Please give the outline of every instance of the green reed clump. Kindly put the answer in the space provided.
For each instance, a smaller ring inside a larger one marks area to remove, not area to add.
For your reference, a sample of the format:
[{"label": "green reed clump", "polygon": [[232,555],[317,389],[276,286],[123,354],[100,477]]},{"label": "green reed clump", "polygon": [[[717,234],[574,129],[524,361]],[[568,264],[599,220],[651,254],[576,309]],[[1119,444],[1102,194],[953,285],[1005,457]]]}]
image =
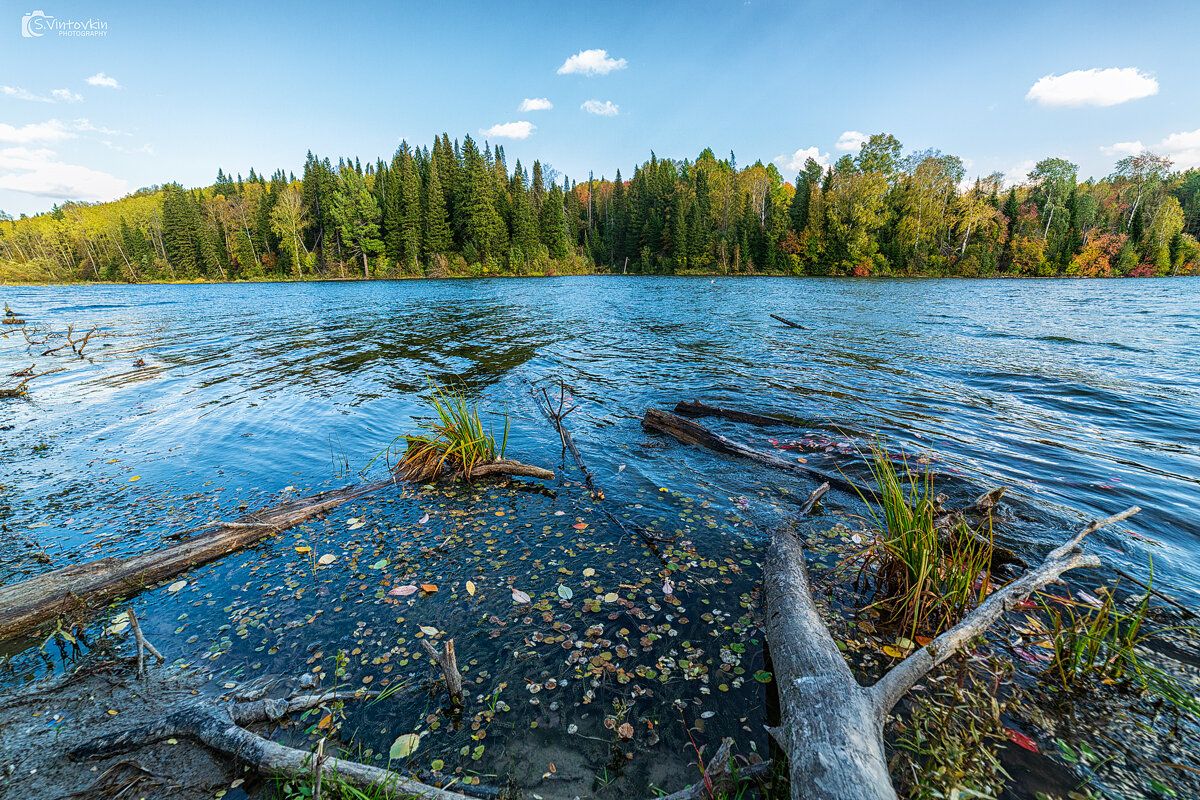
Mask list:
[{"label": "green reed clump", "polygon": [[[1172,631],[1196,631],[1190,627],[1168,627],[1149,631],[1144,628],[1151,593],[1149,589],[1131,612],[1123,612],[1116,606],[1115,591],[1106,591],[1100,605],[1083,604],[1055,595],[1042,595],[1038,601],[1048,620],[1047,641],[1054,653],[1047,673],[1064,690],[1078,690],[1095,681],[1107,684],[1127,682],[1142,690],[1151,692],[1182,711],[1200,717],[1200,704],[1190,689],[1162,670],[1146,662],[1139,650],[1154,639]],[[1152,564],[1148,586],[1154,581]]]},{"label": "green reed clump", "polygon": [[992,554],[991,535],[977,536],[961,520],[950,530],[939,530],[936,523],[937,508],[930,470],[915,472],[904,458],[897,464],[881,444],[876,443],[871,450],[870,468],[877,488],[876,502],[864,497],[877,528],[875,541],[867,558],[875,565],[877,588],[884,597],[877,603],[890,612],[892,621],[916,633],[924,629],[937,633],[951,626],[990,592],[988,572]]},{"label": "green reed clump", "polygon": [[476,401],[468,398],[463,391],[449,389],[432,384],[431,403],[435,418],[419,424],[419,432],[406,436],[406,450],[398,467],[402,475],[409,480],[427,482],[435,479],[445,472],[454,472],[469,477],[476,466],[503,457],[510,425],[506,416],[502,440],[498,446],[491,428],[484,428]]}]

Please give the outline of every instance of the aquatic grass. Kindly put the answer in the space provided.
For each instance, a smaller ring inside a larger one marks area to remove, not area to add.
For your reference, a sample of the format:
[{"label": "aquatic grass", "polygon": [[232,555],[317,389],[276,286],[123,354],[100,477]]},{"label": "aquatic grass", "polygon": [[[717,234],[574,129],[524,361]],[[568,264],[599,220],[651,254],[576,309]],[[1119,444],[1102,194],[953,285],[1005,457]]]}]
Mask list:
[{"label": "aquatic grass", "polygon": [[460,473],[469,478],[473,469],[478,465],[504,458],[509,430],[509,422],[506,415],[502,439],[498,446],[491,427],[485,430],[476,401],[468,398],[464,392],[439,386],[431,382],[431,405],[436,417],[431,420],[419,424],[420,432],[405,436],[406,449],[398,468],[405,478],[418,482],[430,482],[447,471]]},{"label": "aquatic grass", "polygon": [[[1147,631],[1145,625],[1151,593],[1148,589],[1131,612],[1123,612],[1116,605],[1115,588],[1106,592],[1099,606],[1079,602],[1056,595],[1039,595],[1039,605],[1049,622],[1045,643],[1054,651],[1048,672],[1060,689],[1071,691],[1085,688],[1094,681],[1109,684],[1127,682],[1159,697],[1179,710],[1200,718],[1200,701],[1174,677],[1144,660],[1139,650],[1151,641],[1173,631],[1196,632],[1196,628],[1189,626],[1170,627]],[[1147,586],[1153,586],[1153,566],[1152,561]]]},{"label": "aquatic grass", "polygon": [[903,456],[897,464],[882,443],[876,442],[872,446],[868,463],[876,488],[875,501],[863,496],[876,530],[875,541],[869,549],[866,560],[876,566],[877,587],[884,597],[877,603],[889,611],[893,622],[915,634],[930,629],[935,634],[951,626],[990,592],[989,568],[992,552],[990,524],[986,536],[975,536],[964,521],[957,522],[952,530],[939,531],[935,519],[939,506],[933,490],[931,470],[915,471]]}]

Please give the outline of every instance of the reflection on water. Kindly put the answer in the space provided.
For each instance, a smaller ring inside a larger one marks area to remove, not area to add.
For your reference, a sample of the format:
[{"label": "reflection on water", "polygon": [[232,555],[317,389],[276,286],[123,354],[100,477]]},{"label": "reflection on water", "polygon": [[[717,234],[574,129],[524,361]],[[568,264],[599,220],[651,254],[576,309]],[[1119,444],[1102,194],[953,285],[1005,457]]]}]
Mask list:
[{"label": "reflection on water", "polygon": [[[4,288],[4,299],[36,325],[102,325],[110,334],[90,357],[36,383],[30,401],[0,405],[1,581],[42,570],[40,551],[58,565],[157,545],[161,536],[301,492],[358,479],[343,467],[362,468],[420,416],[430,380],[459,383],[484,398],[485,410],[512,414],[511,456],[558,467],[562,446],[531,403],[530,388],[564,382],[581,408],[569,418],[581,450],[606,491],[609,507],[641,526],[679,537],[659,558],[606,525],[569,470],[551,492],[480,488],[444,497],[410,489],[360,503],[254,550],[201,570],[184,591],[143,598],[148,625],[168,655],[239,679],[325,671],[339,650],[348,655],[347,680],[415,683],[372,711],[352,711],[345,729],[377,754],[400,732],[424,733],[413,768],[509,775],[545,796],[611,796],[652,783],[673,788],[693,778],[685,727],[763,748],[762,650],[754,622],[763,531],[811,486],[646,436],[637,421],[644,409],[694,398],[878,433],[899,447],[929,453],[956,499],[998,482],[1011,487],[1010,523],[997,533],[1019,548],[1042,548],[1082,518],[1140,504],[1132,540],[1105,530],[1095,540],[1111,563],[1140,572],[1152,553],[1156,577],[1193,606],[1200,602],[1200,370],[1200,284],[1193,281],[1020,282],[618,278],[284,285]],[[415,639],[420,624],[454,634],[478,696],[457,728],[419,683],[430,675]],[[748,442],[804,455],[815,467],[853,469],[853,444],[836,435],[748,430],[714,424]],[[0,374],[45,360],[11,335],[0,340]],[[614,757],[608,718],[635,726],[634,743],[654,758]],[[438,593],[396,598],[389,589],[419,581],[438,584]],[[320,571],[295,552],[296,545],[340,556]],[[781,327],[768,314],[803,320],[812,332]],[[530,593],[533,608],[513,605],[512,588]]]}]

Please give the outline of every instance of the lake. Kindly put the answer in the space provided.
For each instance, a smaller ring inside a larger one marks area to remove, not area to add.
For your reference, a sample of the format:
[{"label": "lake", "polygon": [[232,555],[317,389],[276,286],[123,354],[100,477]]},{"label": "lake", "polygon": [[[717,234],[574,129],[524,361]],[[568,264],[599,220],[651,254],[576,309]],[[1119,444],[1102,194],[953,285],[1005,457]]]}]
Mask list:
[{"label": "lake", "polygon": [[[214,671],[211,687],[310,672],[331,683],[405,687],[370,710],[349,708],[343,730],[375,758],[402,732],[423,734],[409,768],[501,783],[506,776],[544,797],[615,797],[653,785],[672,790],[698,778],[686,731],[700,744],[733,735],[741,750],[766,753],[764,659],[758,623],[762,551],[770,527],[793,515],[812,482],[692,449],[642,432],[641,413],[692,400],[797,418],[805,427],[763,430],[705,419],[721,433],[824,469],[857,472],[873,436],[931,468],[956,503],[995,485],[1010,487],[997,538],[1034,558],[1087,520],[1139,504],[1142,514],[1089,540],[1107,564],[1144,576],[1152,556],[1156,584],[1193,608],[1200,605],[1200,282],[1185,280],[1058,281],[870,280],[759,278],[576,277],[572,278],[231,285],[2,287],[0,297],[35,325],[105,330],[84,360],[31,355],[19,333],[0,339],[0,370],[5,375],[33,363],[67,369],[34,382],[28,401],[0,401],[0,582],[46,570],[33,554],[43,549],[54,566],[159,546],[165,536],[302,494],[383,475],[386,449],[426,412],[430,381],[453,383],[480,397],[488,418],[510,415],[509,456],[557,470],[559,481],[389,490],[191,574],[184,589],[152,591],[136,601],[147,634],[170,659]],[[443,718],[418,641],[420,625],[454,635],[467,680],[468,705],[462,721]],[[557,403],[560,382],[578,408],[566,422],[607,498],[593,502],[532,398],[543,387]],[[7,684],[62,668],[56,649],[15,652],[10,645]],[[677,538],[657,556],[604,520],[599,503],[639,527]],[[852,497],[828,502],[825,527],[864,512]],[[635,757],[613,756],[614,731],[626,721],[635,727]],[[437,585],[437,593],[389,596],[390,588],[416,583]],[[772,313],[802,322],[810,331],[781,326]],[[533,596],[533,606],[512,603],[514,588]],[[293,743],[308,748],[312,740],[293,730]]]}]

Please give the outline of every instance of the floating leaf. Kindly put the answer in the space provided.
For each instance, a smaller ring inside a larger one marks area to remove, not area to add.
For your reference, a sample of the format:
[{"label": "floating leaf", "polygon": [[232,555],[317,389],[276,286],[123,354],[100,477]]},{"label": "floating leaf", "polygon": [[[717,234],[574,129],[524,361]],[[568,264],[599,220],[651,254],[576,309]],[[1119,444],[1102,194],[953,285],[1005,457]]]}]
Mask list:
[{"label": "floating leaf", "polygon": [[356,521],[348,526],[348,530],[357,530],[365,526],[367,524],[362,521]]},{"label": "floating leaf", "polygon": [[771,672],[763,670],[759,670],[754,673],[754,679],[760,683],[766,684],[772,681],[773,677]]},{"label": "floating leaf", "polygon": [[474,596],[476,592],[476,585],[470,580],[466,580],[465,587],[469,595]]},{"label": "floating leaf", "polygon": [[141,479],[141,476],[140,476],[134,475],[136,476],[132,476],[129,480],[129,482],[135,482]]},{"label": "floating leaf", "polygon": [[323,565],[328,565],[333,563],[337,560],[337,556],[334,554],[325,554],[318,559],[318,564]]},{"label": "floating leaf", "polygon": [[388,594],[394,596],[406,596],[414,594],[419,590],[415,585],[404,585],[402,586],[397,586],[389,590]]},{"label": "floating leaf", "polygon": [[444,761],[441,759],[436,759],[431,762],[431,769],[436,772],[442,770],[444,766]]},{"label": "floating leaf", "polygon": [[662,588],[663,595],[674,595],[674,586],[669,579],[664,581]]},{"label": "floating leaf", "polygon": [[380,570],[384,568],[389,564],[389,560],[385,558],[380,559],[370,566],[370,569],[375,570]]},{"label": "floating leaf", "polygon": [[610,592],[605,594],[603,598],[604,602],[609,603],[613,603],[617,601],[618,597],[617,593],[613,592]]},{"label": "floating leaf", "polygon": [[419,524],[423,525],[429,522],[431,516],[426,512],[421,518],[418,523]]},{"label": "floating leaf", "polygon": [[595,569],[589,567],[584,569],[582,573],[584,577],[591,577],[595,575]]},{"label": "floating leaf", "polygon": [[631,739],[634,731],[632,725],[628,722],[624,722],[619,727],[617,731],[618,735],[621,739]]},{"label": "floating leaf", "polygon": [[906,653],[900,649],[892,645],[884,645],[881,649],[883,653],[893,658],[905,658]]},{"label": "floating leaf", "polygon": [[408,733],[400,736],[394,742],[389,750],[389,759],[401,759],[406,758],[418,749],[421,737],[417,734]]},{"label": "floating leaf", "polygon": [[588,523],[581,522],[573,525],[573,528],[577,530],[582,530],[588,527]]},{"label": "floating leaf", "polygon": [[569,587],[564,584],[559,584],[557,590],[558,595],[564,600],[570,600],[573,596],[573,591]]},{"label": "floating leaf", "polygon": [[1008,739],[1019,746],[1034,753],[1040,752],[1037,743],[1030,737],[1011,728],[1005,728],[1005,733]]},{"label": "floating leaf", "polygon": [[171,584],[168,588],[168,593],[175,593],[181,590],[187,586],[188,582],[185,580],[180,580]]},{"label": "floating leaf", "polygon": [[438,635],[441,631],[437,628],[432,626],[420,626],[419,630],[427,636],[431,636],[430,637]]},{"label": "floating leaf", "polygon": [[524,592],[513,588],[512,595],[513,601],[519,604],[527,604],[531,602],[530,596]]},{"label": "floating leaf", "polygon": [[438,589],[437,585],[433,584],[428,584],[422,583],[420,585],[420,589],[425,592],[430,593],[436,593]]},{"label": "floating leaf", "polygon": [[295,547],[295,551],[300,554],[305,554],[311,552],[312,548],[309,546],[299,546]]}]

